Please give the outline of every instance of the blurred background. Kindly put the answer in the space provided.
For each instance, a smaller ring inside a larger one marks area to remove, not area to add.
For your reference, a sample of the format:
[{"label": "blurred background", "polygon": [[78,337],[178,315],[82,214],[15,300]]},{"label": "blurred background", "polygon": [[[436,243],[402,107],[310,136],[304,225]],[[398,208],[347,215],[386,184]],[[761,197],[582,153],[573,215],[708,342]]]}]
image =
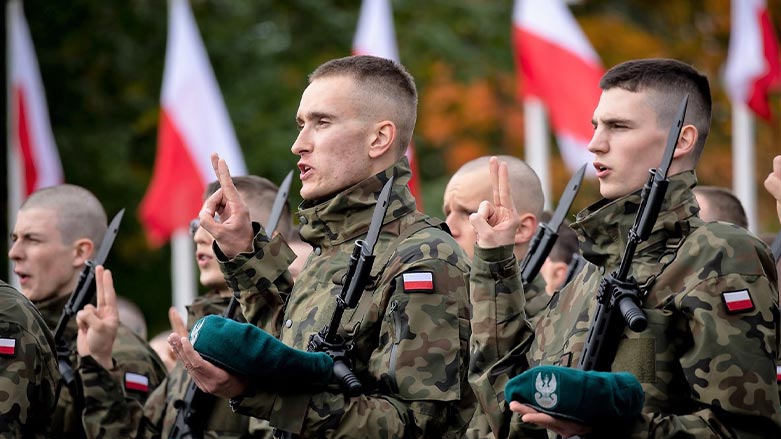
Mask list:
[{"label": "blurred background", "polygon": [[[97,194],[111,218],[121,207],[128,210],[107,265],[114,270],[118,291],[136,302],[146,315],[150,335],[168,327],[166,312],[171,300],[170,246],[150,247],[138,218],[138,207],[151,180],[155,155],[167,30],[167,4],[160,0],[97,1],[91,0],[48,1],[28,0],[23,3],[46,92],[51,123],[66,182],[83,186]],[[508,154],[524,157],[524,113],[514,60],[511,34],[512,0],[392,0],[392,8],[400,60],[415,77],[420,93],[419,119],[414,140],[425,212],[440,217],[444,187],[451,173],[468,160],[485,154]],[[249,171],[278,183],[297,161],[289,149],[297,134],[294,117],[307,74],[325,60],[350,55],[361,4],[358,0],[191,0],[191,5]],[[730,34],[730,0],[706,0],[651,2],[640,0],[581,0],[567,4],[606,68],[631,58],[672,57],[692,64],[710,78],[714,103],[711,135],[697,171],[701,184],[732,187],[731,106],[724,87],[723,74]],[[773,233],[779,230],[774,204],[762,186],[774,155],[781,153],[781,99],[778,92],[770,97],[772,119],[756,121],[757,232]],[[554,204],[570,176],[552,137],[551,176]],[[586,181],[570,212],[575,212],[599,198],[596,180]],[[781,0],[766,0],[776,30],[781,28]],[[298,206],[300,182],[295,177],[290,197],[291,207]],[[0,259],[5,280],[8,243],[3,238]],[[3,219],[9,217],[6,197],[0,205]],[[5,198],[7,181],[3,177],[0,192]],[[7,224],[2,220],[2,236],[8,236]],[[6,154],[1,154],[2,170],[6,170]]]}]

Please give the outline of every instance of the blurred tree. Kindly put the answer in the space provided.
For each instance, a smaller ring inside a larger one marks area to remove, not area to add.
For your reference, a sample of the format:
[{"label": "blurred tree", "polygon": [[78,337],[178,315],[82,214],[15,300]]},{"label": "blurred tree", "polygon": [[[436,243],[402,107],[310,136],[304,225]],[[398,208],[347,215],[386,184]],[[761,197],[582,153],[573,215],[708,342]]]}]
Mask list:
[{"label": "blurred tree", "polygon": [[[155,155],[159,97],[165,52],[167,24],[166,3],[158,0],[119,2],[69,1],[67,6],[45,0],[26,0],[25,7],[46,88],[54,134],[62,157],[67,181],[87,187],[99,196],[111,216],[122,207],[129,209],[109,264],[115,270],[119,291],[137,302],[147,315],[151,335],[167,326],[166,310],[170,302],[170,249],[149,249],[135,212],[148,184]],[[401,60],[416,78],[420,93],[420,113],[415,140],[421,168],[425,206],[429,214],[441,216],[442,194],[451,171],[475,156],[496,153],[523,156],[523,116],[518,94],[510,40],[512,1],[480,0],[392,0]],[[324,60],[349,54],[360,2],[354,0],[192,0],[192,6],[250,171],[278,182],[297,162],[288,150],[297,135],[294,116],[308,73]],[[715,105],[712,132],[698,171],[702,184],[731,185],[730,107],[722,86],[721,74],[729,38],[729,1],[649,2],[638,0],[583,0],[570,6],[606,67],[636,57],[673,57],[692,63],[710,76]],[[778,153],[781,134],[781,98],[773,96],[774,124],[757,123],[757,185],[761,188],[771,156]],[[760,188],[761,231],[779,229],[770,200]],[[554,194],[561,192],[570,175],[554,148],[553,161]],[[595,182],[586,183],[573,209],[583,208],[599,197]],[[781,0],[767,0],[777,30],[781,29]],[[290,203],[298,205],[300,183],[295,180]],[[7,262],[4,242],[1,262]]]}]

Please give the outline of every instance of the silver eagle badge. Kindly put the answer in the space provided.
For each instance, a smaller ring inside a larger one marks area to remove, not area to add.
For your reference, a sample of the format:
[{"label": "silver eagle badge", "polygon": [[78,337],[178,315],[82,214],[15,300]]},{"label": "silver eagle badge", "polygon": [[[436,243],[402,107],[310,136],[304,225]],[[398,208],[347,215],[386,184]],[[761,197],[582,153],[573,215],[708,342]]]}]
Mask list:
[{"label": "silver eagle badge", "polygon": [[535,382],[536,391],[534,395],[535,401],[541,408],[552,409],[558,404],[558,395],[556,394],[557,388],[557,382],[555,374],[552,374],[543,376],[542,372],[537,374]]}]

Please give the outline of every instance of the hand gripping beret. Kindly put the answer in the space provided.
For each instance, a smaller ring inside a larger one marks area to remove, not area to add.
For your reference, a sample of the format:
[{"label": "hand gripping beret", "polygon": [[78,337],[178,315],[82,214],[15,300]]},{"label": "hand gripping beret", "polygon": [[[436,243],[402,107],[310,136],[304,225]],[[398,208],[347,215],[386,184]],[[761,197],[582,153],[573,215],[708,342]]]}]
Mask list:
[{"label": "hand gripping beret", "polygon": [[238,322],[216,315],[209,315],[198,320],[192,328],[189,338],[195,350],[210,362],[235,374],[247,377],[256,382],[264,382],[269,386],[282,389],[299,388],[315,385],[325,385],[331,381],[333,370],[333,359],[324,352],[310,353],[289,347],[273,336],[251,324]]},{"label": "hand gripping beret", "polygon": [[632,374],[625,372],[613,373],[609,372],[586,371],[558,366],[539,366],[530,369],[511,379],[505,386],[505,397],[507,402],[516,401],[526,404],[541,412],[587,424],[608,420],[629,420],[640,413],[643,405],[644,393],[639,382]]}]

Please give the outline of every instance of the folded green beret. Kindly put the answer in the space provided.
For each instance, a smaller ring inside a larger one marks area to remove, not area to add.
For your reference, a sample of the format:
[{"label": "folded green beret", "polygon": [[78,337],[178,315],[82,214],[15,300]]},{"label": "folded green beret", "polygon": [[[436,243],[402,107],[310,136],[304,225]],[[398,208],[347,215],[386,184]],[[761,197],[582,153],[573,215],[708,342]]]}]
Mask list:
[{"label": "folded green beret", "polygon": [[195,350],[206,359],[214,364],[235,374],[247,377],[258,383],[265,383],[265,387],[285,389],[306,387],[312,385],[325,385],[331,381],[333,370],[333,360],[328,354],[321,352],[306,352],[289,347],[273,336],[251,324],[238,322],[216,315],[209,315],[198,320],[192,328],[189,338]]},{"label": "folded green beret", "polygon": [[644,399],[644,393],[640,383],[632,374],[625,372],[608,372],[586,371],[558,366],[539,366],[530,369],[511,379],[505,386],[505,397],[507,402],[516,401],[526,404],[541,412],[587,424],[608,420],[628,420],[638,415],[641,411]]}]

